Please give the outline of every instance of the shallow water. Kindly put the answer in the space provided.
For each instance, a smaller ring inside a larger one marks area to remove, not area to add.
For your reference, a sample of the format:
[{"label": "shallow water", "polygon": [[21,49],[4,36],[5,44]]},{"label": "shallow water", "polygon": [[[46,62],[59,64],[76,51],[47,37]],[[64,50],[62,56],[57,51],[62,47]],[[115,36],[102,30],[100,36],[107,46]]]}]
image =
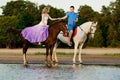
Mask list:
[{"label": "shallow water", "polygon": [[50,69],[52,68],[48,68],[41,64],[30,64],[30,67],[26,68],[25,68],[19,64],[0,64],[0,80],[120,80],[120,67],[106,66],[102,66],[86,65],[78,65],[74,66],[70,65],[62,65],[60,64],[56,66],[57,67]]}]

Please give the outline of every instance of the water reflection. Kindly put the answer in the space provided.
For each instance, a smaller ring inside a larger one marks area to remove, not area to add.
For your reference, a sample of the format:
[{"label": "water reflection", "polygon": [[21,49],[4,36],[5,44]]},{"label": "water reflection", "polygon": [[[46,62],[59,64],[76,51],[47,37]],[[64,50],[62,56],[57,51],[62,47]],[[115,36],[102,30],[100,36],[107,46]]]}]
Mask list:
[{"label": "water reflection", "polygon": [[80,69],[82,66],[82,64],[76,64],[78,65],[74,64],[72,65],[73,69]]},{"label": "water reflection", "polygon": [[31,65],[27,68],[24,68],[24,67],[20,65],[22,64],[0,64],[0,80],[120,80],[120,69],[119,67],[103,66],[95,66],[91,65],[93,66],[88,65],[90,66],[83,65],[79,64],[81,65],[74,65],[76,64],[70,65],[60,65],[60,64],[58,65],[54,68],[48,68],[45,66],[41,64],[40,65],[38,64],[29,64]]}]

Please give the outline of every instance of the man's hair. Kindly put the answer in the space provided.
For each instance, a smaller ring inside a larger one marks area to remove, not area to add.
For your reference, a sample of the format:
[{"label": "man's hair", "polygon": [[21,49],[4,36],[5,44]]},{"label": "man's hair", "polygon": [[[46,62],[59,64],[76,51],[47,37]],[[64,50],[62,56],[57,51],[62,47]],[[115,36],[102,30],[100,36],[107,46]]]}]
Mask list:
[{"label": "man's hair", "polygon": [[74,6],[71,6],[69,7],[74,9]]}]

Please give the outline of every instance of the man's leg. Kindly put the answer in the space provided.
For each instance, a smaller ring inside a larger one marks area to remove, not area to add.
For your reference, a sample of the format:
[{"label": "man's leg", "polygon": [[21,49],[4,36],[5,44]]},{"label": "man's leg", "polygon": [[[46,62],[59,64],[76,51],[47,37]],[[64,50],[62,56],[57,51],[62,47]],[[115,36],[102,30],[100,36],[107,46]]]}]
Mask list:
[{"label": "man's leg", "polygon": [[69,46],[72,46],[70,40],[71,42],[72,33],[73,35],[73,30],[70,30],[69,32],[68,43]]}]

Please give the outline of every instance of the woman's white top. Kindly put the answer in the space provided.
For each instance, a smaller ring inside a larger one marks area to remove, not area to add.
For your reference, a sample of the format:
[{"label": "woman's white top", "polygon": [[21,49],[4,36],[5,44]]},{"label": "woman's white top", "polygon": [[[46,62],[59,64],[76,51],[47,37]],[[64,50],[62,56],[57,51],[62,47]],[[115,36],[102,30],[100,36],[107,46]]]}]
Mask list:
[{"label": "woman's white top", "polygon": [[[44,21],[40,20],[42,21],[38,24],[47,25],[48,21],[49,14],[48,16],[48,14],[44,14],[45,16],[44,17]],[[43,15],[42,13],[42,17],[43,19]],[[44,22],[44,23],[43,24],[43,22]]]}]

